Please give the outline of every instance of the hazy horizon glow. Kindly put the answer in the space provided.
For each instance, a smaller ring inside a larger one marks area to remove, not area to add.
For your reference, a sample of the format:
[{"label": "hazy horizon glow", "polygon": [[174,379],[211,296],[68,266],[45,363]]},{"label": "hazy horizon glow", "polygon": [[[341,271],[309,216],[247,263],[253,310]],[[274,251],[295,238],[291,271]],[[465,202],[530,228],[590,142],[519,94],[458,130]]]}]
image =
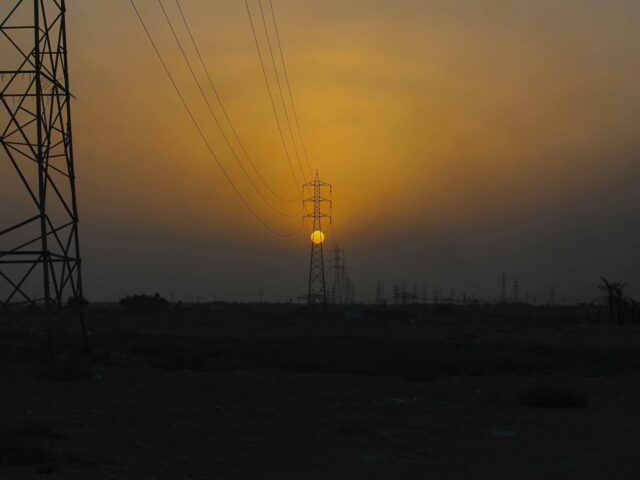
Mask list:
[{"label": "hazy horizon glow", "polygon": [[[274,0],[297,108],[310,156],[324,180],[333,184],[334,228],[327,229],[326,247],[338,242],[347,252],[347,260],[361,300],[371,298],[376,280],[401,281],[496,296],[503,270],[534,294],[555,285],[569,297],[588,297],[601,275],[639,285],[637,240],[640,208],[637,201],[640,105],[640,4],[627,0],[609,1],[404,0],[397,2],[353,0]],[[285,299],[305,292],[310,231],[287,240],[272,237],[255,221],[229,187],[197,135],[162,70],[127,1],[69,1],[68,14],[72,83],[77,99],[72,106],[87,296],[106,301],[126,292],[157,291],[184,297],[255,299],[261,287],[267,299]],[[243,2],[181,1],[219,90],[253,159],[275,190],[290,199],[297,196],[275,125]],[[292,230],[301,219],[278,218],[252,193],[211,121],[165,24],[156,1],[137,3],[197,117],[230,173],[249,200],[277,229]],[[174,1],[164,2],[179,27]],[[300,208],[297,204],[279,206],[290,212]],[[258,16],[257,2],[249,2]]]}]

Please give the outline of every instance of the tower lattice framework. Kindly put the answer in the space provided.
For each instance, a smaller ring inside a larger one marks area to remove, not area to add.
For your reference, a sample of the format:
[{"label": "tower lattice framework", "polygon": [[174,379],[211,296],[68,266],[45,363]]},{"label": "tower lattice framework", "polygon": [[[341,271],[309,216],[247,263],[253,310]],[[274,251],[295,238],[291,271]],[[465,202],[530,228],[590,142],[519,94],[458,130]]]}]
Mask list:
[{"label": "tower lattice framework", "polygon": [[[323,241],[315,243],[312,239],[311,244],[310,266],[308,288],[308,305],[327,304],[327,294],[324,265]],[[323,232],[322,227],[322,220],[327,219],[331,222],[331,215],[325,212],[322,207],[325,203],[331,204],[331,200],[323,196],[323,192],[328,188],[331,195],[331,185],[320,180],[318,170],[313,181],[304,184],[305,194],[310,189],[313,191],[312,196],[304,199],[305,205],[309,203],[313,205],[313,212],[305,214],[305,218],[312,218],[312,232]]]},{"label": "tower lattice framework", "polygon": [[347,299],[345,253],[345,249],[340,249],[337,245],[333,250],[332,248],[331,267],[333,274],[333,279],[331,289],[331,299],[332,303],[337,305],[346,303]]},{"label": "tower lattice framework", "polygon": [[43,306],[49,311],[62,309],[70,298],[82,304],[83,294],[72,138],[69,78],[64,0],[14,0],[3,2],[0,14],[0,178],[0,308],[22,305]]}]

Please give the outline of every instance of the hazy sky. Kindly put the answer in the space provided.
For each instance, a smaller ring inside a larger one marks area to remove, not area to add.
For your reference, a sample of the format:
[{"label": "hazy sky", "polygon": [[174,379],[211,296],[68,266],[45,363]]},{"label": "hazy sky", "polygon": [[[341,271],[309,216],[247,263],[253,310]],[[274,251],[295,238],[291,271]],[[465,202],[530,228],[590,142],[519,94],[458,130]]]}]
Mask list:
[{"label": "hazy sky", "polygon": [[[635,0],[433,0],[274,0],[296,105],[311,161],[334,187],[334,231],[329,230],[328,246],[336,241],[347,250],[346,259],[361,299],[372,298],[376,280],[400,281],[487,295],[499,294],[501,272],[520,279],[521,289],[539,295],[554,286],[570,298],[595,296],[599,275],[640,285],[639,221],[640,143],[640,4]],[[305,292],[309,247],[302,234],[290,239],[275,238],[256,222],[231,189],[198,136],[126,0],[70,0],[68,14],[76,160],[87,297],[110,300],[124,293],[156,291],[177,297],[256,299],[261,287],[267,299],[285,299]],[[277,193],[295,199],[296,192],[279,137],[242,0],[182,0],[182,5],[224,102],[253,160]],[[278,217],[251,190],[218,133],[178,51],[156,0],[136,1],[174,75],[220,158],[249,201],[276,229],[293,230],[301,220]],[[185,45],[190,47],[173,0],[164,1]],[[257,27],[261,27],[257,0],[249,0]],[[270,61],[263,30],[258,29],[265,59]],[[297,205],[278,204],[293,212]]]}]

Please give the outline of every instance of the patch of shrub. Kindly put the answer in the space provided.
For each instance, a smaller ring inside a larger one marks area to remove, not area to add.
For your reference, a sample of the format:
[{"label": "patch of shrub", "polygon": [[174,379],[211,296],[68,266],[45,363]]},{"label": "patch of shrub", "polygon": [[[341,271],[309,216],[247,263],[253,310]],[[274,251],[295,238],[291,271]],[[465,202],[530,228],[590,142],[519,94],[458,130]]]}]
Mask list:
[{"label": "patch of shrub", "polygon": [[144,294],[138,295],[128,296],[120,300],[120,304],[127,312],[146,312],[165,311],[169,310],[170,304],[165,298],[161,297],[159,293],[155,293],[153,296]]},{"label": "patch of shrub", "polygon": [[577,391],[574,387],[570,385],[551,382],[541,382],[535,384],[528,389],[520,393],[518,400],[521,405],[538,408],[582,408],[586,407],[588,402],[586,397]]},{"label": "patch of shrub", "polygon": [[67,304],[67,308],[68,308],[76,310],[82,310],[89,306],[89,302],[83,297],[81,296],[72,296],[68,298]]}]

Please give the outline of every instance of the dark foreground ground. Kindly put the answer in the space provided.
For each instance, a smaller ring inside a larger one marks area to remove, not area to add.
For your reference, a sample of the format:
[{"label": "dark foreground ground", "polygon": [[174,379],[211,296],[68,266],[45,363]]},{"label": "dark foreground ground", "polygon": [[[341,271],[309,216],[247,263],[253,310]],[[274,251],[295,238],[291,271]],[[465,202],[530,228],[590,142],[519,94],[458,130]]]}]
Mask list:
[{"label": "dark foreground ground", "polygon": [[584,324],[578,311],[524,308],[433,313],[390,312],[366,319],[351,311],[348,319],[307,318],[288,309],[204,308],[169,313],[128,315],[113,307],[95,307],[88,313],[93,354],[79,354],[74,321],[61,319],[59,343],[56,361],[48,359],[39,316],[22,319],[32,332],[20,333],[10,317],[0,317],[0,479],[42,478],[63,479],[315,479],[342,478],[399,479],[429,478],[554,479],[640,479],[640,328]]}]

